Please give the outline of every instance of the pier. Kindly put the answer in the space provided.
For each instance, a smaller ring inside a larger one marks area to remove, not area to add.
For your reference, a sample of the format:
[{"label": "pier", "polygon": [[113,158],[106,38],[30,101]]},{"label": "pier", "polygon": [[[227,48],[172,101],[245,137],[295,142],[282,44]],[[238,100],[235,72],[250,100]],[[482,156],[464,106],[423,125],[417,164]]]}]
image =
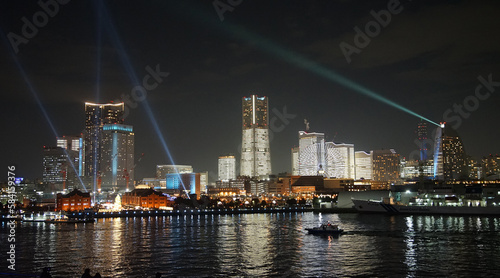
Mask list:
[{"label": "pier", "polygon": [[166,216],[193,215],[232,215],[245,214],[268,213],[282,213],[305,212],[311,212],[315,210],[310,207],[285,207],[283,208],[277,207],[275,208],[245,208],[223,209],[195,209],[191,208],[171,210],[125,210],[113,212],[73,212],[67,214],[68,218],[86,218],[90,217],[97,218],[132,217]]}]

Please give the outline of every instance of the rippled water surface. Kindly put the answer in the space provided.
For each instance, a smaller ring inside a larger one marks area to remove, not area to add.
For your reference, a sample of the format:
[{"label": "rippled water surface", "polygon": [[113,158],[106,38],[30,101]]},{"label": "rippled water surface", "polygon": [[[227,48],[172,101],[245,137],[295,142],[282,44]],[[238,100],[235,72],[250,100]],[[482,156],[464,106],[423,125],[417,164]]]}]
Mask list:
[{"label": "rippled water surface", "polygon": [[[224,216],[196,216],[100,219],[95,223],[64,224],[20,223],[16,229],[17,274],[38,274],[44,266],[51,266],[54,278],[80,277],[86,267],[90,268],[92,273],[99,272],[105,277],[154,277],[155,272],[161,272],[166,277],[190,276],[195,277],[225,277],[229,276],[260,277],[443,277],[500,277],[500,217],[412,216],[399,216],[347,214],[277,213]],[[347,232],[338,237],[308,235],[304,229],[326,221],[338,224]],[[7,228],[4,223],[0,223],[2,248],[0,255],[2,272],[7,272],[6,254]]]}]

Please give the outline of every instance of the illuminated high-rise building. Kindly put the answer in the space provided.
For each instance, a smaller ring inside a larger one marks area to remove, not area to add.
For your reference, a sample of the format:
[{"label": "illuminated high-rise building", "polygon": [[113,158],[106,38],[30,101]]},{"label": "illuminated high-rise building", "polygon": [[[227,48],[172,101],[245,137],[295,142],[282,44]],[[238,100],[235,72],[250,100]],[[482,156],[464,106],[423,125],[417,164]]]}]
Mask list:
[{"label": "illuminated high-rise building", "polygon": [[355,152],[355,179],[357,180],[364,179],[371,180],[373,175],[373,152],[367,153],[363,151],[359,151]]},{"label": "illuminated high-rise building", "polygon": [[67,162],[68,162],[66,153],[64,149],[59,147],[44,147],[43,152],[43,166],[42,181],[46,183],[52,184],[56,184],[62,186],[59,188],[61,191],[63,184],[66,180],[68,168]]},{"label": "illuminated high-rise building", "polygon": [[106,124],[122,124],[123,122],[124,103],[116,103],[98,104],[85,102],[85,107],[86,121],[85,121],[84,146],[84,176],[91,176],[95,186],[97,182],[98,173],[100,170],[101,144],[103,126]]},{"label": "illuminated high-rise building", "polygon": [[324,133],[322,133],[299,131],[299,175],[304,176],[310,176],[325,175],[326,160],[325,149]]},{"label": "illuminated high-rise building", "polygon": [[454,180],[459,178],[468,176],[468,173],[466,155],[463,144],[457,132],[449,126],[441,123],[441,126],[437,128],[435,138],[434,165],[434,178],[440,180]]},{"label": "illuminated high-rise building", "polygon": [[386,150],[373,150],[373,180],[375,181],[391,183],[396,183],[400,178],[400,157],[398,153],[393,149]]},{"label": "illuminated high-rise building", "polygon": [[420,160],[425,162],[428,158],[427,154],[428,152],[427,146],[428,142],[427,127],[427,122],[423,120],[421,120],[418,125],[417,134],[418,139],[420,147]]},{"label": "illuminated high-rise building", "polygon": [[431,179],[434,177],[434,173],[433,160],[420,161],[418,160],[407,160],[403,158],[401,161],[401,165],[400,176],[402,180],[408,180]]},{"label": "illuminated high-rise building", "polygon": [[102,180],[101,188],[104,190],[108,190],[114,188],[120,190],[128,190],[133,188],[134,176],[134,135],[132,126],[119,124],[104,124],[102,131],[101,151],[100,164],[100,177]]},{"label": "illuminated high-rise building", "polygon": [[208,180],[208,171],[204,171],[206,172],[200,172],[200,192],[204,194],[208,193],[207,192]]},{"label": "illuminated high-rise building", "polygon": [[295,147],[291,149],[292,175],[299,175],[299,147]]},{"label": "illuminated high-rise building", "polygon": [[261,179],[267,179],[272,172],[271,169],[271,163],[269,133],[268,97],[260,97],[256,95],[252,95],[249,97],[243,97],[242,102],[242,148],[240,170],[240,175],[244,176],[255,177]]},{"label": "illuminated high-rise building", "polygon": [[332,142],[325,142],[326,164],[326,175],[327,177],[347,179],[355,179],[355,163],[354,144],[336,144]]},{"label": "illuminated high-rise building", "polygon": [[220,156],[218,160],[218,180],[225,181],[233,180],[236,179],[236,160],[234,156],[230,155],[226,156]]},{"label": "illuminated high-rise building", "polygon": [[77,176],[83,176],[84,169],[83,168],[84,151],[83,144],[83,138],[79,136],[63,136],[61,137],[57,137],[57,146],[72,152],[67,153],[69,154],[71,160],[74,164],[74,170],[72,171],[77,173],[71,173]]},{"label": "illuminated high-rise building", "polygon": [[490,154],[489,156],[485,157],[482,158],[482,170],[481,170],[484,176],[487,177],[500,174],[500,156],[498,155],[492,155]]}]

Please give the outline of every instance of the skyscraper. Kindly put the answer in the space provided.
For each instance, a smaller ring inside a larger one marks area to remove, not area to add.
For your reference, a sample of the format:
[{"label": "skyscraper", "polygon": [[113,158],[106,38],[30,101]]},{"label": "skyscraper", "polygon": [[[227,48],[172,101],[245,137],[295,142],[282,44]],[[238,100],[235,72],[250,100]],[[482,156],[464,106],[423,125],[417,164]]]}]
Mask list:
[{"label": "skyscraper", "polygon": [[271,169],[271,163],[269,133],[268,99],[267,97],[260,97],[256,95],[252,95],[249,97],[243,97],[242,102],[242,146],[240,175],[244,176],[255,177],[261,179],[267,179],[272,172]]},{"label": "skyscraper", "polygon": [[83,144],[83,138],[79,136],[63,136],[61,137],[57,137],[57,147],[59,147],[67,150],[70,157],[70,160],[74,163],[73,167],[78,172],[74,173],[77,176],[83,176],[83,170],[84,172],[83,165],[84,165],[83,160],[84,151]]},{"label": "skyscraper", "polygon": [[372,157],[373,161],[373,180],[375,181],[391,183],[395,183],[399,180],[400,176],[400,157],[398,153],[393,149],[389,149],[387,150],[376,150],[372,151],[373,155]]},{"label": "skyscraper", "polygon": [[457,132],[448,125],[443,124],[437,128],[435,139],[434,164],[434,177],[439,180],[452,180],[467,176],[468,174],[466,156],[463,144]]},{"label": "skyscraper", "polygon": [[103,126],[106,124],[119,124],[123,123],[123,119],[124,103],[119,103],[115,104],[111,103],[105,104],[98,104],[85,102],[85,111],[86,115],[84,139],[84,167],[83,175],[89,177],[94,188],[94,192],[97,188],[98,178],[101,168],[101,146]]},{"label": "skyscraper", "polygon": [[310,176],[323,175],[325,171],[326,165],[325,143],[324,138],[324,133],[307,132],[303,131],[299,131],[299,175],[304,176]]},{"label": "skyscraper", "polygon": [[355,152],[355,178],[356,180],[365,179],[372,179],[373,173],[373,152],[367,153],[363,151],[359,151]]},{"label": "skyscraper", "polygon": [[326,176],[329,177],[351,179],[355,179],[355,163],[354,144],[336,144],[332,142],[325,143],[326,163]]},{"label": "skyscraper", "polygon": [[236,161],[234,156],[230,155],[226,156],[220,156],[218,160],[218,180],[225,181],[233,180],[236,179]]},{"label": "skyscraper", "polygon": [[63,184],[66,182],[68,169],[67,161],[68,162],[66,153],[63,148],[57,147],[44,147],[43,152],[43,174],[42,181],[46,183],[60,185],[60,190],[63,189]]},{"label": "skyscraper", "polygon": [[107,189],[116,188],[119,190],[127,190],[133,188],[134,174],[134,135],[132,126],[119,124],[104,124],[102,131],[100,169],[100,176],[102,180],[101,189]]},{"label": "skyscraper", "polygon": [[428,141],[427,134],[427,122],[421,120],[418,125],[417,134],[418,139],[420,147],[420,160],[425,162],[428,158],[427,154],[428,152],[427,145]]},{"label": "skyscraper", "polygon": [[293,147],[291,150],[292,168],[292,175],[299,175],[299,147]]}]

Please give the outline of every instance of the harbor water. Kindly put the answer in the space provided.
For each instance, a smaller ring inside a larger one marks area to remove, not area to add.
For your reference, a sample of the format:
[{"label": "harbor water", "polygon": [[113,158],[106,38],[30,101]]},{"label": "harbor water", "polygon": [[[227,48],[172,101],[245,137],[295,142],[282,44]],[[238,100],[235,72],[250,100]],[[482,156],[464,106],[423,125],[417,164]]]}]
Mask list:
[{"label": "harbor water", "polygon": [[[499,277],[500,266],[500,217],[461,216],[398,216],[350,213],[340,214],[316,214],[311,212],[289,213],[260,214],[117,218],[98,219],[95,223],[54,224],[42,223],[18,223],[16,229],[16,271],[8,270],[7,256],[8,248],[7,242],[8,230],[6,222],[0,223],[1,261],[1,273],[28,274],[40,274],[43,267],[51,267],[52,276],[64,278],[81,277],[84,268],[90,268],[93,275],[97,271],[104,277],[155,277],[155,273],[160,272],[166,277],[403,277]],[[341,227],[346,232],[338,237],[310,235],[304,230],[328,221]]]}]

